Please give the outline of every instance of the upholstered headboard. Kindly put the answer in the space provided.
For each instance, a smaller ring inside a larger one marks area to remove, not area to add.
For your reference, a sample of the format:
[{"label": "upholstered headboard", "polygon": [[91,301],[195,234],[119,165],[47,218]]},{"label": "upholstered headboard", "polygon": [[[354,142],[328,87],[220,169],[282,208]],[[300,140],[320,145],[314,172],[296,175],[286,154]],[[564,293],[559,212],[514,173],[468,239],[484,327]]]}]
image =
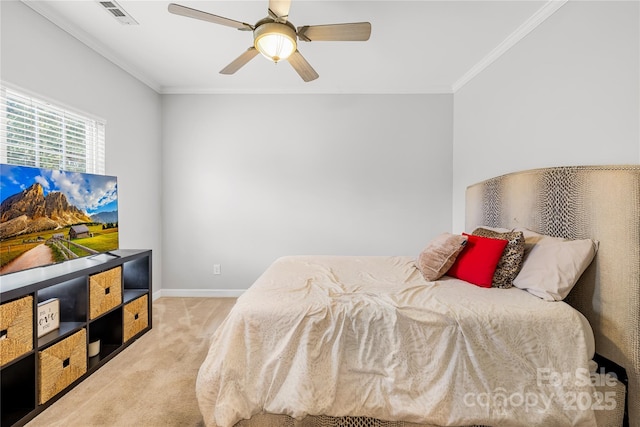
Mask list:
[{"label": "upholstered headboard", "polygon": [[595,259],[565,300],[587,317],[594,331],[597,353],[625,368],[629,380],[628,389],[629,421],[632,427],[640,427],[640,165],[557,167],[524,171],[496,177],[468,187],[466,194],[466,229],[470,231],[481,225],[510,228],[524,227],[543,234],[573,239],[591,238],[599,241],[599,248]]}]

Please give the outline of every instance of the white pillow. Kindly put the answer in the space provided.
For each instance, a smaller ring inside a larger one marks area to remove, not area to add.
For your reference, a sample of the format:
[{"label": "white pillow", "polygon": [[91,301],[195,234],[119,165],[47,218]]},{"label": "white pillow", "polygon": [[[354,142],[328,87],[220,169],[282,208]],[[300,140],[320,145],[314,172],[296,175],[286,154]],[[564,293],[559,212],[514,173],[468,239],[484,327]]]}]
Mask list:
[{"label": "white pillow", "polygon": [[539,234],[527,229],[518,228],[514,231],[522,231],[525,238],[525,254],[521,270],[513,281],[513,285],[547,301],[559,301],[565,298],[594,258],[598,248],[598,242],[590,239],[574,240],[553,237]]}]

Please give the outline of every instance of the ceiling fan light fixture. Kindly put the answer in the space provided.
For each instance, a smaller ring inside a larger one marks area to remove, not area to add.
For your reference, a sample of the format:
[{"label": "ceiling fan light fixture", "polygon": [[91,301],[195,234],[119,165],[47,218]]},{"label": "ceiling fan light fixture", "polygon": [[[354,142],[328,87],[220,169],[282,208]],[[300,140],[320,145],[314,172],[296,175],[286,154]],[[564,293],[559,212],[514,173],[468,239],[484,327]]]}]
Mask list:
[{"label": "ceiling fan light fixture", "polygon": [[297,50],[296,35],[295,29],[286,24],[273,22],[265,23],[257,27],[254,31],[254,46],[260,53],[268,59],[276,63],[281,60],[286,59]]}]

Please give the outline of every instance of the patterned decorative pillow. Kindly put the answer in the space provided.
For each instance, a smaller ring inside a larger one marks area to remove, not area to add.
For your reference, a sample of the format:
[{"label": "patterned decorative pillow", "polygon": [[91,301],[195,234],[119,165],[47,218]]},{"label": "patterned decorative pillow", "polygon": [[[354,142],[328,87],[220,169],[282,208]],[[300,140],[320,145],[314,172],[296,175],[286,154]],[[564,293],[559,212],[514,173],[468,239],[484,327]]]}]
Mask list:
[{"label": "patterned decorative pillow", "polygon": [[435,281],[445,274],[453,264],[457,257],[464,248],[468,238],[461,235],[453,235],[450,233],[442,233],[431,241],[423,251],[419,255],[416,261],[416,266],[421,272],[424,278],[428,281]]},{"label": "patterned decorative pillow", "polygon": [[499,239],[508,240],[508,243],[499,261],[492,280],[492,287],[499,288],[509,288],[513,286],[513,281],[521,269],[524,257],[525,245],[525,239],[523,233],[519,231],[503,232],[499,232],[483,228],[478,228],[471,233],[478,236]]}]

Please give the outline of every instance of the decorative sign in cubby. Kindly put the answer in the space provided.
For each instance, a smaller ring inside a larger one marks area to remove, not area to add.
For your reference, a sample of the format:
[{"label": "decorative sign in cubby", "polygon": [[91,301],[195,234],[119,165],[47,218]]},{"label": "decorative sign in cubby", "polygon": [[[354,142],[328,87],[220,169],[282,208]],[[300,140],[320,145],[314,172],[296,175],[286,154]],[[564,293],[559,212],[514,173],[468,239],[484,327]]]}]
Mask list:
[{"label": "decorative sign in cubby", "polygon": [[59,298],[53,298],[46,301],[39,303],[37,311],[38,315],[37,320],[38,338],[59,328]]}]

